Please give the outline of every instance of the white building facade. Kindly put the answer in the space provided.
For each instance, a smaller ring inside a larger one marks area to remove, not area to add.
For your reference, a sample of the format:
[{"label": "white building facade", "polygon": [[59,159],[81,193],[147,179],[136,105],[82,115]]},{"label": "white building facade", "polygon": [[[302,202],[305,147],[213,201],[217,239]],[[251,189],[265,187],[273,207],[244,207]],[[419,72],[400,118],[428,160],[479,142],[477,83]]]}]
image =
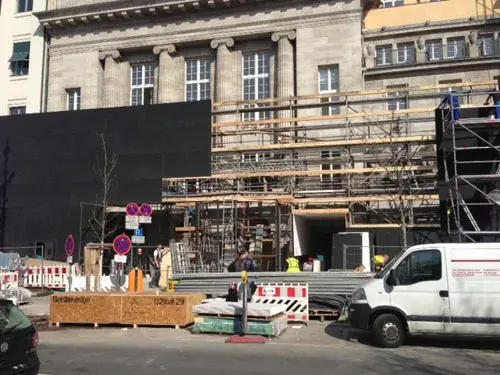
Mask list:
[{"label": "white building facade", "polygon": [[44,34],[44,29],[33,13],[47,9],[47,0],[5,0],[0,2],[0,116],[42,112],[43,108],[43,92],[44,68],[47,55]]}]

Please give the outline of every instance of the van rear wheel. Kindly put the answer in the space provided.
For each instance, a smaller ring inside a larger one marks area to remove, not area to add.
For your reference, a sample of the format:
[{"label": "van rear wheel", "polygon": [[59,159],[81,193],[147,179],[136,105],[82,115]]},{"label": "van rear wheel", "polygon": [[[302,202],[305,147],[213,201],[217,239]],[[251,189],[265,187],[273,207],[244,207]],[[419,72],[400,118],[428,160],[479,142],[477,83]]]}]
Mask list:
[{"label": "van rear wheel", "polygon": [[391,314],[382,314],[375,319],[373,326],[373,330],[377,344],[384,348],[395,348],[400,347],[404,343],[406,336],[405,328],[402,323],[400,318],[395,315]]}]

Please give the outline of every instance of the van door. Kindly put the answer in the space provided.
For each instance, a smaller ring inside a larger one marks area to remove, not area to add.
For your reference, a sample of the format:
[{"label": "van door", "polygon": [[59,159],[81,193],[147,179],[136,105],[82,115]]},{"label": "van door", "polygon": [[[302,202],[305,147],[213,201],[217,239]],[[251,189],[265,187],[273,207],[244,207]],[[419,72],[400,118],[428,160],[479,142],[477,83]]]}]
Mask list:
[{"label": "van door", "polygon": [[395,273],[397,280],[397,285],[389,286],[391,306],[396,307],[406,314],[410,333],[444,333],[444,317],[449,308],[449,300],[447,296],[448,287],[447,278],[445,252],[442,248],[417,249],[406,255],[395,268]]}]

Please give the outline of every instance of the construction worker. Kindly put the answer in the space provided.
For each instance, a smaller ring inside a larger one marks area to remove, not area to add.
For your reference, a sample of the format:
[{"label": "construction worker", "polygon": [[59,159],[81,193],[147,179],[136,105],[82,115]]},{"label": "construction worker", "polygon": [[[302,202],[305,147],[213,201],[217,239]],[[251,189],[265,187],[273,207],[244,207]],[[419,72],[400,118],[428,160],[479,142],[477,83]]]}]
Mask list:
[{"label": "construction worker", "polygon": [[291,257],[287,259],[286,258],[287,266],[287,270],[286,272],[294,273],[301,272],[298,259],[294,258],[295,257]]},{"label": "construction worker", "polygon": [[386,254],[384,255],[376,255],[373,257],[373,261],[375,266],[375,270],[377,271],[381,271],[382,270],[389,260],[389,256]]}]

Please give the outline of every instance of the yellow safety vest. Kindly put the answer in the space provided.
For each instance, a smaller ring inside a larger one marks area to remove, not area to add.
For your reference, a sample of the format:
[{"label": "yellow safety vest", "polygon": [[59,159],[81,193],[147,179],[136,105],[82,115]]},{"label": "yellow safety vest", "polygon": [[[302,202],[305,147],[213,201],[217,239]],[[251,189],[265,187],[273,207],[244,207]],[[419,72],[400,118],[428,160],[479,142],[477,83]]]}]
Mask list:
[{"label": "yellow safety vest", "polygon": [[301,272],[299,265],[299,261],[295,258],[291,257],[291,258],[286,259],[286,261],[288,265],[287,272],[295,273],[297,272]]}]

